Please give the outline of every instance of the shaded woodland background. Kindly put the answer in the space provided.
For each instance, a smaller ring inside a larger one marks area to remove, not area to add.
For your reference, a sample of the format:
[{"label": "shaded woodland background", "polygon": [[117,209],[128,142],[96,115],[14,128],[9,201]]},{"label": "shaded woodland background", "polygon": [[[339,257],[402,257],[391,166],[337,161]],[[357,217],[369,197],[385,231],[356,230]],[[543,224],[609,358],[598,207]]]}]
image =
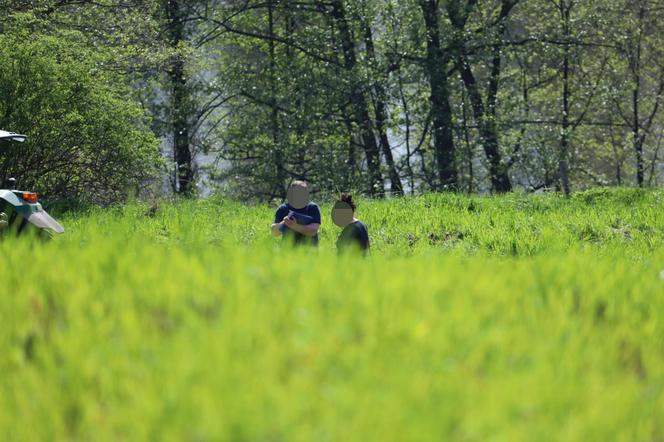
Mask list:
[{"label": "shaded woodland background", "polygon": [[656,0],[482,0],[176,1],[0,0],[0,128],[30,135],[27,145],[0,148],[0,180],[16,174],[22,186],[38,188],[46,197],[106,203],[124,199],[139,192],[163,192],[164,188],[189,196],[213,189],[236,197],[266,200],[284,197],[287,183],[295,177],[311,181],[320,195],[349,189],[369,196],[449,190],[477,193],[549,189],[567,193],[594,186],[659,186],[664,182],[662,94],[664,90],[664,4]]}]

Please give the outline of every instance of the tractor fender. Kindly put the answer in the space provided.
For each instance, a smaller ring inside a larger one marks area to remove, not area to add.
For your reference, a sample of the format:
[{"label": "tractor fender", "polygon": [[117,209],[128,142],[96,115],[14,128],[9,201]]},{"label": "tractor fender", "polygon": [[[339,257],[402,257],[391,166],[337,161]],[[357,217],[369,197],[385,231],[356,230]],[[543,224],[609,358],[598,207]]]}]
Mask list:
[{"label": "tractor fender", "polygon": [[24,202],[20,201],[18,197],[11,191],[9,190],[0,190],[0,199],[4,200],[15,207],[16,207],[20,206],[24,204]]}]

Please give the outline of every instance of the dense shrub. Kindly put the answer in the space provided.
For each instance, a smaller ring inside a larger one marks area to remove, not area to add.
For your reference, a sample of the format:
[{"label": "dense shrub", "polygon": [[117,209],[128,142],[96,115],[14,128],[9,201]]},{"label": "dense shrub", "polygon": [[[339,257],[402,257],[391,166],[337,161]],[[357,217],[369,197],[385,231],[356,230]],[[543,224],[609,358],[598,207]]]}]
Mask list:
[{"label": "dense shrub", "polygon": [[23,23],[15,28],[5,27],[0,36],[0,128],[29,135],[28,142],[23,144],[3,144],[0,148],[0,180],[12,176],[18,178],[20,188],[34,189],[50,198],[71,198],[82,201],[106,203],[123,199],[154,172],[159,157],[157,140],[147,127],[144,115],[140,107],[131,97],[130,90],[117,81],[112,81],[110,71],[100,66],[99,57],[77,43],[77,32],[60,35],[46,35]]}]

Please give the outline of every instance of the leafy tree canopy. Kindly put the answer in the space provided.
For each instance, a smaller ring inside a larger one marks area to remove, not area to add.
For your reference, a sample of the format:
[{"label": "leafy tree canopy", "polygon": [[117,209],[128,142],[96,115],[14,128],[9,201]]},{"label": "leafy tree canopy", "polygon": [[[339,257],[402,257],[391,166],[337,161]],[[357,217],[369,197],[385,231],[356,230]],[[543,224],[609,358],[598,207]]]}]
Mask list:
[{"label": "leafy tree canopy", "polygon": [[3,28],[0,40],[0,128],[29,135],[28,143],[17,145],[4,145],[0,151],[0,178],[17,177],[21,188],[34,189],[49,198],[74,198],[82,201],[108,203],[123,199],[138,188],[139,184],[154,175],[159,161],[157,140],[148,127],[148,120],[141,108],[132,98],[132,92],[125,82],[119,80],[117,72],[104,68],[104,61],[110,55],[99,49],[93,51],[85,44],[80,31],[72,29],[55,33],[45,31],[44,24],[31,14],[13,14],[11,22]]}]

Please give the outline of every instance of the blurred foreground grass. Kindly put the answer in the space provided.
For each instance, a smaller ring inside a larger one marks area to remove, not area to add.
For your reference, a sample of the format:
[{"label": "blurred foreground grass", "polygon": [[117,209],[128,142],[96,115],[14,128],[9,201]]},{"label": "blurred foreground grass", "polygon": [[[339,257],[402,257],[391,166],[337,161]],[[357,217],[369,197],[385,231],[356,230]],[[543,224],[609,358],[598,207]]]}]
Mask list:
[{"label": "blurred foreground grass", "polygon": [[0,440],[216,440],[247,441],[562,440],[662,440],[664,436],[664,260],[664,193],[618,189],[585,192],[568,201],[554,196],[509,195],[497,198],[433,195],[382,202],[362,201],[357,215],[368,224],[374,245],[371,258],[337,257],[332,247],[338,231],[329,220],[330,205],[325,205],[320,251],[285,249],[268,234],[273,208],[216,200],[150,206],[137,204],[64,217],[67,235],[45,245],[13,241],[0,243],[3,259],[0,274]]}]

